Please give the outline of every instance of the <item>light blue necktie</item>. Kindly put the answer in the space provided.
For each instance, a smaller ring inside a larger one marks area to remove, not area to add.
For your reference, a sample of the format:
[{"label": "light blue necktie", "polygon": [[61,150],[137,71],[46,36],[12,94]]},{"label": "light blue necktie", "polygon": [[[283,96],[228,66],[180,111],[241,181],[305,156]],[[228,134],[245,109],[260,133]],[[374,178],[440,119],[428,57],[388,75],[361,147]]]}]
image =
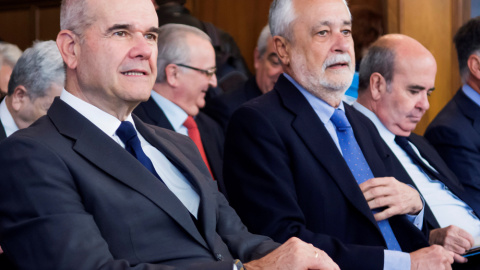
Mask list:
[{"label": "light blue necktie", "polygon": [[[335,126],[340,146],[345,160],[356,180],[359,185],[369,179],[374,178],[373,174],[354,136],[353,131],[343,110],[336,109],[330,120]],[[401,247],[395,237],[388,220],[383,220],[377,222],[380,229],[387,244],[388,250],[396,250],[401,251]],[[374,213],[380,212],[375,209],[371,211]]]}]

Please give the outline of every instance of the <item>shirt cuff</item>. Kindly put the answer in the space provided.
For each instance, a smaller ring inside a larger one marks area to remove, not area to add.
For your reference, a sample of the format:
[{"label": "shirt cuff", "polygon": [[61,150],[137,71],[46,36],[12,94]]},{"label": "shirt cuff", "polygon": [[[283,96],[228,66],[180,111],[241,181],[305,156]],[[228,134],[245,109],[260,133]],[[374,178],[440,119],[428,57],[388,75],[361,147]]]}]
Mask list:
[{"label": "shirt cuff", "polygon": [[420,197],[422,201],[422,210],[416,215],[411,215],[407,214],[406,216],[408,220],[412,223],[420,230],[424,229],[423,228],[423,224],[425,208],[425,201],[421,195],[420,196]]},{"label": "shirt cuff", "polygon": [[410,254],[398,251],[386,250],[384,250],[384,265],[383,269],[386,270],[410,270],[411,266],[411,263]]}]

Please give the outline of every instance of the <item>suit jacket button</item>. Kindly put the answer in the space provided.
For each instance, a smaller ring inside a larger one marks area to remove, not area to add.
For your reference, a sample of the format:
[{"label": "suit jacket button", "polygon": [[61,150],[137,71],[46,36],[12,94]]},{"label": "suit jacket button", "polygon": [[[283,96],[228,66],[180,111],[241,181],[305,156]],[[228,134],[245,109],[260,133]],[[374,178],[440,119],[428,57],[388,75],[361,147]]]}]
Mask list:
[{"label": "suit jacket button", "polygon": [[215,256],[218,262],[219,261],[223,261],[223,257],[220,253],[216,253],[218,254],[215,254]]}]

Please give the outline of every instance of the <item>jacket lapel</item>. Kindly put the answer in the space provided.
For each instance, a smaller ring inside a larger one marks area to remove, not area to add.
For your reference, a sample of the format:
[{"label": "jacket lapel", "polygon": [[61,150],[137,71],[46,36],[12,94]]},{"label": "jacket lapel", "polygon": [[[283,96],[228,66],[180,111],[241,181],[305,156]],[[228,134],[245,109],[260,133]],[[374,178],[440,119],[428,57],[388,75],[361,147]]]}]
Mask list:
[{"label": "jacket lapel", "polygon": [[475,130],[480,134],[480,107],[476,104],[469,98],[464,93],[461,88],[457,91],[457,93],[454,97],[458,107],[463,113],[465,115],[470,119],[472,120],[472,125]]},{"label": "jacket lapel", "polygon": [[[212,189],[208,187],[209,181],[213,185],[216,183],[207,176],[205,178],[201,178],[204,174],[195,166],[187,156],[176,147],[173,143],[166,139],[159,132],[159,130],[146,125],[139,120],[135,115],[134,117],[135,123],[138,130],[146,140],[166,156],[169,160],[186,178],[192,185],[200,197],[200,203],[198,215],[198,219],[202,224],[203,232],[210,247],[213,247],[213,242],[215,230],[215,224],[216,218],[214,209],[215,209],[214,193],[212,195]],[[190,216],[188,216],[190,226],[191,234],[196,236],[197,240],[203,244],[206,245],[204,240],[191,220]],[[172,212],[178,212],[178,206],[175,206],[168,209]],[[170,193],[176,198],[170,191]]]},{"label": "jacket lapel", "polygon": [[[206,244],[204,240],[198,232],[195,225],[192,220],[188,211],[173,193],[161,182],[154,176],[137,160],[113,140],[80,114],[62,101],[57,98],[52,105],[48,113],[48,115],[61,134],[74,140],[73,150],[96,166],[110,175],[115,179],[143,195],[154,203],[163,210],[198,241],[206,247]],[[141,126],[139,130],[142,135],[144,134],[144,125],[138,125],[138,118],[136,124],[137,128]]]},{"label": "jacket lapel", "polygon": [[310,150],[313,156],[319,161],[319,165],[325,168],[351,203],[356,208],[371,221],[374,225],[378,227],[377,223],[374,219],[373,215],[357,183],[344,159],[324,125],[308,102],[298,90],[282,75],[275,86],[283,102],[284,106],[296,116],[292,123],[292,127]]}]

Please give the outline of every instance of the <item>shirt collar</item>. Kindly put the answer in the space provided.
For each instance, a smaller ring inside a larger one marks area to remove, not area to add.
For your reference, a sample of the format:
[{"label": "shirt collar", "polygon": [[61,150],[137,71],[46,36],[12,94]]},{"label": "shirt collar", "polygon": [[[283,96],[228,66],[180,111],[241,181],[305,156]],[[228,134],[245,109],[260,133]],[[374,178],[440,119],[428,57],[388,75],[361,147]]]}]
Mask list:
[{"label": "shirt collar", "polygon": [[[334,112],[336,108],[333,107],[321,99],[315,96],[309,92],[294,80],[292,77],[285,73],[282,73],[302,94],[307,100],[314,110],[319,117],[321,121],[325,124],[330,121],[330,119]],[[338,109],[345,111],[344,108],[343,102],[340,102]]]},{"label": "shirt collar", "polygon": [[[115,133],[121,123],[121,121],[112,115],[84,101],[73,95],[64,89],[60,95],[60,99],[62,100],[86,118],[110,137],[116,137]],[[131,122],[135,128],[135,125],[131,113],[125,120]]]},{"label": "shirt collar", "polygon": [[470,86],[468,84],[464,84],[462,87],[463,92],[475,103],[479,106],[480,106],[480,94],[476,91]]},{"label": "shirt collar", "polygon": [[170,123],[173,126],[174,130],[178,132],[178,131],[183,125],[188,116],[188,115],[184,110],[174,103],[152,90],[151,95],[153,99],[162,110]]},{"label": "shirt collar", "polygon": [[388,144],[392,142],[394,142],[395,138],[396,135],[394,134],[386,128],[377,116],[376,114],[357,102],[353,102],[353,107],[369,118],[373,123],[376,127],[380,135],[384,141]]},{"label": "shirt collar", "polygon": [[6,136],[8,137],[19,129],[7,107],[6,103],[7,95],[0,104],[0,119],[4,128]]}]

